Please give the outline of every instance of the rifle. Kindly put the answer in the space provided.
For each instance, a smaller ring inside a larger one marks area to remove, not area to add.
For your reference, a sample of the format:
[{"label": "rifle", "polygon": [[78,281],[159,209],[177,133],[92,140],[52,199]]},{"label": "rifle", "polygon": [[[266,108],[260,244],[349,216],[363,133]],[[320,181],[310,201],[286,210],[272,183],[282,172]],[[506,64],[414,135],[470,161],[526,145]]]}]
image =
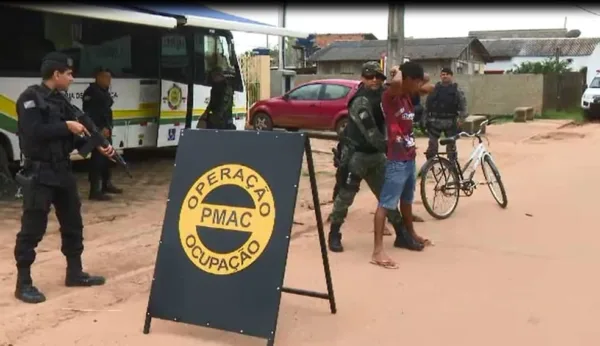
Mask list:
[{"label": "rifle", "polygon": [[[78,152],[85,158],[92,150],[98,146],[105,148],[109,146],[110,144],[106,138],[102,135],[90,117],[77,107],[72,104],[68,98],[63,92],[53,91],[51,94],[55,92],[63,98],[69,110],[77,121],[83,125],[88,131],[90,135],[87,142]],[[115,151],[113,157],[118,164],[123,167],[125,171],[130,178],[134,178],[130,171],[128,165],[121,155]]]}]

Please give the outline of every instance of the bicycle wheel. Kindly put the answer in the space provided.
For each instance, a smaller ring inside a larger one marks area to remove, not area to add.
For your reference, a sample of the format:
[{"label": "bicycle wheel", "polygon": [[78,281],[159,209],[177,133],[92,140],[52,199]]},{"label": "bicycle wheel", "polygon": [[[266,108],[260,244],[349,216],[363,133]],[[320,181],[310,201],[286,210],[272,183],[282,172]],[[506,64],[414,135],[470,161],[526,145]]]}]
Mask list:
[{"label": "bicycle wheel", "polygon": [[[441,157],[437,157],[427,161],[421,170],[420,193],[423,204],[427,212],[433,217],[437,219],[446,219],[453,213],[457,206],[460,194],[460,181],[454,165],[447,159]],[[449,203],[448,207],[442,207],[440,211],[436,209],[436,201],[439,197],[448,199]],[[433,190],[433,198],[431,202],[428,195],[430,190]]]},{"label": "bicycle wheel", "polygon": [[[508,202],[506,192],[498,169],[489,155],[485,155],[482,161],[482,168],[485,179],[488,186],[492,195],[501,208],[506,208]],[[497,185],[498,189],[493,188]],[[493,177],[495,181],[491,181]]]}]

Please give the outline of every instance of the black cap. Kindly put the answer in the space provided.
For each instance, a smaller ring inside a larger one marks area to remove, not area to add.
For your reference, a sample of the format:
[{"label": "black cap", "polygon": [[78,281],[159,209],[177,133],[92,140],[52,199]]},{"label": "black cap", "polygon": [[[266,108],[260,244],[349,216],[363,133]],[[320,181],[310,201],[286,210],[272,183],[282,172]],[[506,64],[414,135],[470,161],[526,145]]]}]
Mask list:
[{"label": "black cap", "polygon": [[450,75],[453,75],[453,73],[451,69],[447,67],[445,67],[441,69],[441,73],[446,73]]},{"label": "black cap", "polygon": [[363,76],[374,75],[382,77],[384,79],[386,78],[385,74],[382,69],[379,62],[373,61],[369,61],[371,62],[364,63],[362,66],[362,70],[361,72]]},{"label": "black cap", "polygon": [[41,67],[41,73],[43,76],[58,70],[62,70],[73,69],[73,59],[63,53],[57,52],[52,52],[45,55],[42,60]]},{"label": "black cap", "polygon": [[47,64],[51,64],[59,68],[64,68],[73,69],[73,61],[70,57],[63,53],[57,52],[52,52],[45,55],[42,60],[42,65]]}]

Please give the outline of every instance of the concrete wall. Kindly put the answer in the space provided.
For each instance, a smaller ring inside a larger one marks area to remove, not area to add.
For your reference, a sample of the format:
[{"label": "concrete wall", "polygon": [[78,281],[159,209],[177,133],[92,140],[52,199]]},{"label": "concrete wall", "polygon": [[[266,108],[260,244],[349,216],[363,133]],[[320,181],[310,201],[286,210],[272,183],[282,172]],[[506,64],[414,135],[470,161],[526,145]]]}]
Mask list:
[{"label": "concrete wall", "polygon": [[[534,107],[535,113],[541,113],[543,106],[544,77],[541,75],[520,74],[522,75],[455,75],[455,80],[464,91],[467,101],[467,107],[470,114],[504,115],[513,113],[516,107],[525,106],[530,106]],[[313,80],[333,78],[350,79],[359,79],[359,75],[352,76],[344,75],[298,75],[294,84],[299,85]],[[439,80],[438,73],[431,73],[433,82]]]}]

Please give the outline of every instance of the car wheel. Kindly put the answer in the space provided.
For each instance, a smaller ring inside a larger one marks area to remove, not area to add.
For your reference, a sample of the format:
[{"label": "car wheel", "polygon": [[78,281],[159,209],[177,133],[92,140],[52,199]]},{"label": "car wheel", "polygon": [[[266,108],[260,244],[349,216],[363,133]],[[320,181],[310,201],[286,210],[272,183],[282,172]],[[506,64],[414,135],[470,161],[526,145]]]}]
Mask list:
[{"label": "car wheel", "polygon": [[343,117],[337,121],[335,128],[335,132],[339,135],[341,135],[346,127],[348,122],[348,118],[347,117]]},{"label": "car wheel", "polygon": [[252,120],[252,125],[254,130],[261,131],[271,131],[273,128],[273,123],[271,118],[268,114],[260,112],[255,114]]}]

